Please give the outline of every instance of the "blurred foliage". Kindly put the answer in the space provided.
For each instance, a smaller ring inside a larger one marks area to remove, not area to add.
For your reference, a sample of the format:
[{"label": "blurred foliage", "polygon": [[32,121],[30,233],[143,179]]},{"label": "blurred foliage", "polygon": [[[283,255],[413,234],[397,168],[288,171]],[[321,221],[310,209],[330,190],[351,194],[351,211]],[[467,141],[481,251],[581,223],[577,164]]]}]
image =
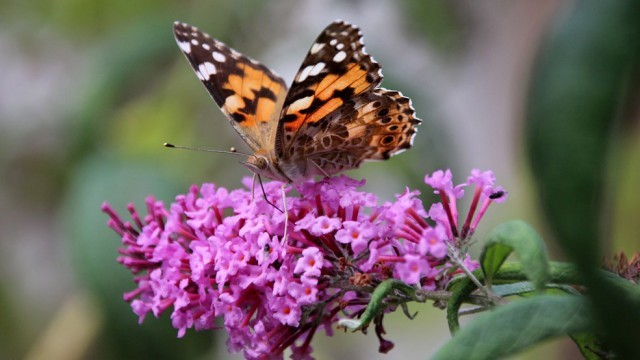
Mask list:
[{"label": "blurred foliage", "polygon": [[19,321],[18,309],[15,303],[15,298],[4,289],[8,288],[2,283],[0,283],[0,335],[0,351],[0,357],[5,358],[19,358],[19,353],[25,345],[25,334],[23,328],[15,325],[20,322]]},{"label": "blurred foliage", "polygon": [[571,10],[565,21],[560,22],[542,52],[532,85],[528,127],[530,159],[540,188],[541,198],[548,219],[562,242],[574,242],[570,254],[595,266],[600,260],[597,251],[598,239],[602,233],[599,220],[603,206],[603,195],[606,165],[612,141],[624,135],[613,133],[616,118],[627,101],[629,81],[637,70],[638,42],[636,38],[638,31],[638,23],[635,11],[636,2],[618,2],[616,6],[595,1],[580,1]]},{"label": "blurred foliage", "polygon": [[465,23],[462,20],[462,11],[459,3],[450,1],[440,0],[431,1],[411,0],[404,0],[404,10],[408,20],[405,25],[418,33],[424,34],[430,45],[434,46],[444,55],[451,54],[461,49],[464,42]]},{"label": "blurred foliage", "polygon": [[459,331],[449,342],[439,349],[433,358],[437,360],[492,359],[504,358],[553,337],[563,336],[569,333],[584,331],[588,328],[588,304],[583,298],[570,296],[540,295],[525,301],[516,301],[496,308],[479,316],[470,324]]},{"label": "blurred foliage", "polygon": [[605,182],[612,143],[624,135],[614,132],[615,122],[630,116],[626,107],[638,85],[629,79],[637,79],[640,50],[640,1],[603,2],[595,0],[577,1],[553,30],[541,53],[531,89],[528,122],[529,152],[532,168],[540,193],[541,204],[550,226],[567,255],[581,268],[599,317],[601,328],[607,339],[623,358],[640,358],[640,350],[629,335],[635,332],[640,321],[640,307],[633,295],[620,291],[603,280],[595,270],[602,258],[601,245],[610,246],[610,229],[604,226],[603,216],[607,216],[604,194],[609,193]]},{"label": "blurred foliage", "polygon": [[622,125],[621,138],[618,145],[614,147],[612,170],[607,178],[607,182],[618,186],[611,186],[613,193],[613,205],[611,210],[612,226],[613,232],[611,238],[610,252],[623,251],[631,254],[637,251],[640,240],[640,223],[637,219],[637,214],[640,214],[640,196],[628,196],[637,192],[636,188],[640,182],[640,126],[631,124],[631,126]]}]

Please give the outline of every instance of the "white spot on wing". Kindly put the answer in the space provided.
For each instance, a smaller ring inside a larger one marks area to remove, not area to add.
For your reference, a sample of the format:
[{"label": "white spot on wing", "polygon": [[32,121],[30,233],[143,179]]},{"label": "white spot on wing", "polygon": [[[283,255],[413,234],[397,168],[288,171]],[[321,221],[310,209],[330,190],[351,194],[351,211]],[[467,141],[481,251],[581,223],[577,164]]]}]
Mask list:
[{"label": "white spot on wing", "polygon": [[195,46],[199,45],[199,43],[197,39],[192,39],[191,41],[191,45],[192,44]]},{"label": "white spot on wing", "polygon": [[342,51],[340,51],[333,57],[333,61],[335,62],[339,62],[343,61],[346,57],[347,56],[346,52]]},{"label": "white spot on wing", "polygon": [[244,102],[240,96],[236,95],[231,95],[231,96],[226,97],[224,106],[228,109],[237,109],[241,108],[245,106]]},{"label": "white spot on wing", "polygon": [[222,53],[215,51],[212,54],[214,60],[218,62],[223,62],[227,59],[226,58]]},{"label": "white spot on wing", "polygon": [[205,43],[203,43],[202,46],[205,50],[210,50],[210,48],[209,44]]},{"label": "white spot on wing", "polygon": [[313,65],[308,65],[310,66],[305,67],[300,73],[297,79],[296,78],[296,82],[303,82],[308,76],[311,71],[314,67]]},{"label": "white spot on wing", "polygon": [[311,54],[315,54],[319,52],[325,45],[324,43],[314,43],[311,48],[310,51]]},{"label": "white spot on wing", "polygon": [[290,105],[287,111],[287,114],[290,114],[298,112],[307,108],[310,106],[313,100],[313,96],[308,96],[297,100]]},{"label": "white spot on wing", "polygon": [[202,76],[205,79],[200,79],[203,80],[207,80],[211,77],[209,76],[216,74],[217,70],[214,64],[210,62],[205,62],[201,64],[200,64],[198,68],[199,72]]},{"label": "white spot on wing", "polygon": [[317,64],[310,70],[308,75],[311,76],[315,76],[319,74],[324,68],[325,67],[325,63],[323,62],[321,62]]},{"label": "white spot on wing", "polygon": [[178,44],[181,50],[185,53],[189,54],[191,51],[191,44],[188,42],[178,42]]},{"label": "white spot on wing", "polygon": [[342,50],[344,48],[344,44],[342,43],[341,43],[337,45],[336,48],[338,50]]},{"label": "white spot on wing", "polygon": [[335,46],[337,43],[337,39],[333,39],[328,43],[332,46]]}]

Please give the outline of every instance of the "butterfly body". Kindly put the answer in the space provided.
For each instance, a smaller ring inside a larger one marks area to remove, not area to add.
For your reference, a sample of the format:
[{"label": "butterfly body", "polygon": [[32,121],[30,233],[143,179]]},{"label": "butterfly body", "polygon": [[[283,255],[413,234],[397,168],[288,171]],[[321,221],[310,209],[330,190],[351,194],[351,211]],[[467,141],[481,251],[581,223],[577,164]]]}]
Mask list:
[{"label": "butterfly body", "polygon": [[289,90],[281,78],[265,66],[243,55],[192,26],[177,21],[174,25],[174,33],[178,44],[202,82],[235,129],[254,153],[243,164],[256,174],[289,183],[317,176],[330,176],[345,170],[358,167],[364,160],[384,160],[410,147],[420,121],[415,116],[410,100],[397,92],[378,87],[382,79],[379,65],[365,52],[359,28],[347,23],[339,21],[330,24],[313,43]]}]

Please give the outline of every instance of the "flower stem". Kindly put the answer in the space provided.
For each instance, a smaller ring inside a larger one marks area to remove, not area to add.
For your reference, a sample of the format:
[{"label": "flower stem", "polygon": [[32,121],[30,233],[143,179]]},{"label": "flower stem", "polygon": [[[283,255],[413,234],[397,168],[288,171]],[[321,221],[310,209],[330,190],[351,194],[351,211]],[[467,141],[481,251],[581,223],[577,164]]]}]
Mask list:
[{"label": "flower stem", "polygon": [[505,300],[497,296],[488,288],[481,283],[475,276],[466,266],[460,255],[460,250],[451,244],[453,243],[447,242],[447,252],[452,262],[454,262],[467,276],[484,294],[491,303],[496,304],[501,304],[505,303]]}]

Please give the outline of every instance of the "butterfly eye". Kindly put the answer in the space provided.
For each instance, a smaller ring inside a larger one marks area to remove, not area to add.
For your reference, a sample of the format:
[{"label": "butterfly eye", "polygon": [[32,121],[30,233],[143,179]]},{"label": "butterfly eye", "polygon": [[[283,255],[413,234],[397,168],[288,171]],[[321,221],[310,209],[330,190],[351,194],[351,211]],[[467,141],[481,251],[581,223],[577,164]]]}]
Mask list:
[{"label": "butterfly eye", "polygon": [[262,157],[258,157],[256,162],[256,166],[261,170],[263,170],[267,168],[268,166],[268,162],[266,158]]}]

